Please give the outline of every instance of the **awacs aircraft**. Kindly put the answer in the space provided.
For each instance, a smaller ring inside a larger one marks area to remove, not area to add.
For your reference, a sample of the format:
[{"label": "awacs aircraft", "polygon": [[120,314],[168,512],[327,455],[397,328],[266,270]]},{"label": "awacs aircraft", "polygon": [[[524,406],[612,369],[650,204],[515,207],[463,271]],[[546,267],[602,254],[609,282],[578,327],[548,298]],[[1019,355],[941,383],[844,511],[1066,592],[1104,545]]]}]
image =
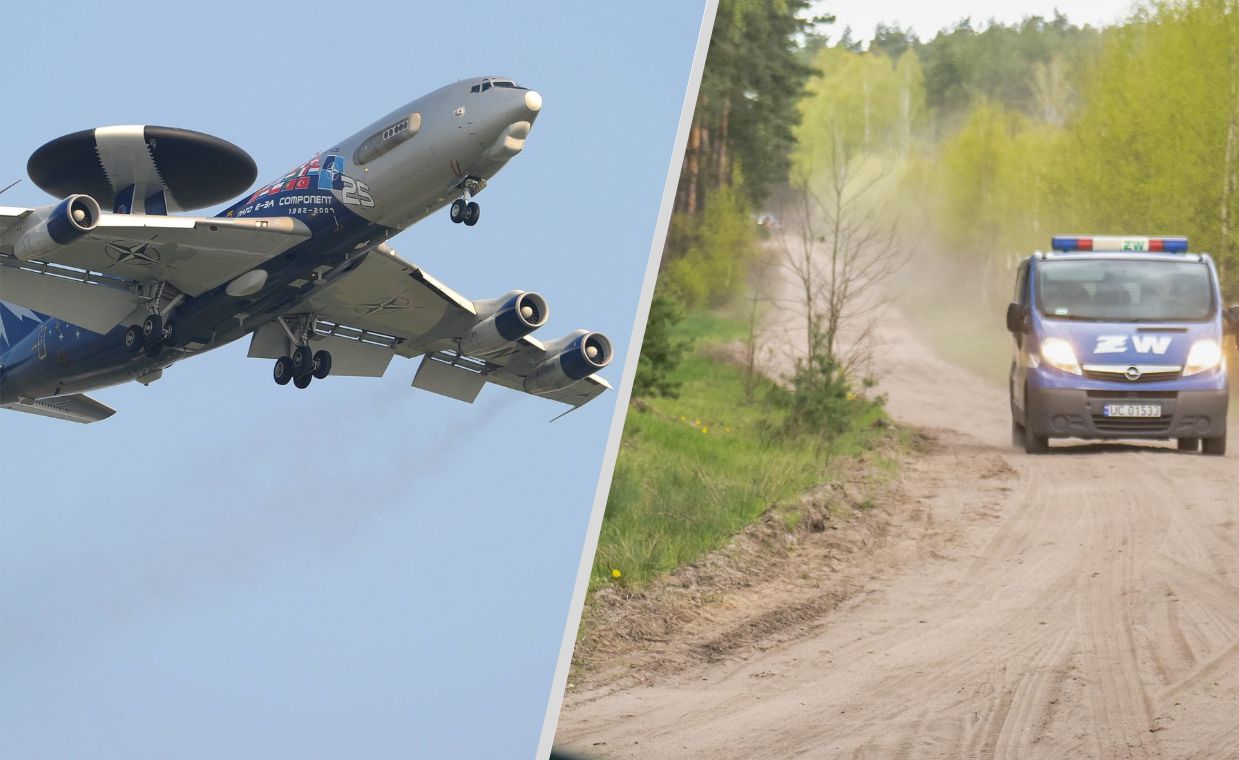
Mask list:
[{"label": "awacs aircraft", "polygon": [[303,388],[330,375],[383,376],[393,356],[423,357],[412,385],[471,403],[487,381],[579,407],[611,386],[594,375],[612,359],[611,342],[601,333],[580,330],[544,343],[530,336],[547,321],[548,303],[537,293],[515,290],[497,298],[470,301],[393,252],[385,240],[448,204],[451,221],[473,227],[481,217],[474,195],[520,151],[543,104],[540,95],[505,78],[488,77],[452,84],[411,102],[210,218],[170,214],[225,202],[250,187],[257,173],[254,161],[233,144],[198,132],[154,126],[103,127],[67,135],[38,148],[27,164],[32,181],[62,201],[39,209],[0,207],[0,343],[0,407],[81,422],[98,421],[114,412],[83,393],[134,379],[148,385],[174,363],[250,334],[249,356],[274,360],[274,381]]}]

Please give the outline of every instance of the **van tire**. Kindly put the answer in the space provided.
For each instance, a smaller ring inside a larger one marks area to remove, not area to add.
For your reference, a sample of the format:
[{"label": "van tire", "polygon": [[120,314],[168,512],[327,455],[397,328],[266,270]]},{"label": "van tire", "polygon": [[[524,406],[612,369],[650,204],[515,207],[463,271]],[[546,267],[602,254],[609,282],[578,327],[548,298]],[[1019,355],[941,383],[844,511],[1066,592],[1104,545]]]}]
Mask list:
[{"label": "van tire", "polygon": [[1049,448],[1049,437],[1033,434],[1032,426],[1028,423],[1035,418],[1033,400],[1026,385],[1024,396],[1025,425],[1023,427],[1023,449],[1028,454],[1042,454],[1047,452]]},{"label": "van tire", "polygon": [[1226,452],[1226,437],[1224,434],[1222,437],[1214,438],[1207,438],[1202,440],[1202,450],[1205,455],[1218,456],[1224,456]]},{"label": "van tire", "polygon": [[1030,429],[1025,429],[1025,433],[1023,443],[1024,449],[1027,454],[1041,454],[1046,453],[1049,449],[1049,440],[1048,436],[1041,436],[1033,434]]},{"label": "van tire", "polygon": [[1197,452],[1200,448],[1200,438],[1177,438],[1177,448],[1179,451],[1190,452]]},{"label": "van tire", "polygon": [[1012,445],[1018,449],[1023,448],[1025,439],[1025,429],[1013,418],[1011,423]]}]

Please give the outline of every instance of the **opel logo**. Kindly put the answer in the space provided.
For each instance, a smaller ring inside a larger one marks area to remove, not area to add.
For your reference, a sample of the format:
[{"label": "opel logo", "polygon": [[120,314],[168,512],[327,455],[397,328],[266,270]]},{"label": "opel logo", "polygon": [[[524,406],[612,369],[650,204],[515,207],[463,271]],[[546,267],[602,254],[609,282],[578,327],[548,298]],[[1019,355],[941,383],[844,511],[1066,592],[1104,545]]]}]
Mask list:
[{"label": "opel logo", "polygon": [[1133,366],[1128,368],[1124,374],[1129,381],[1136,381],[1140,379],[1143,374],[1139,368]]}]

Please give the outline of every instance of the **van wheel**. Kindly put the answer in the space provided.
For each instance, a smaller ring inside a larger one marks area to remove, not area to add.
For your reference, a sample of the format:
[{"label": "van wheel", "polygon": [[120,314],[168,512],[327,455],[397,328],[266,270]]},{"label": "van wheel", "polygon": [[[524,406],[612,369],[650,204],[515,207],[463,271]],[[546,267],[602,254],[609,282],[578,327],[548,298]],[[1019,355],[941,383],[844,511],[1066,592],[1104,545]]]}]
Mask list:
[{"label": "van wheel", "polygon": [[1049,440],[1048,436],[1041,436],[1033,434],[1031,430],[1025,429],[1024,434],[1023,444],[1025,452],[1029,454],[1041,454],[1046,453],[1049,449]]},{"label": "van wheel", "polygon": [[1028,422],[1036,419],[1033,399],[1026,386],[1024,397],[1025,420],[1023,440],[1023,448],[1027,454],[1039,454],[1046,453],[1049,448],[1049,437],[1034,434]]},{"label": "van wheel", "polygon": [[1012,446],[1018,449],[1024,446],[1026,432],[1025,434],[1025,428],[1021,425],[1013,418],[1011,424]]},{"label": "van wheel", "polygon": [[1199,450],[1200,446],[1200,439],[1196,438],[1177,438],[1177,447],[1179,451],[1190,452],[1195,452]]},{"label": "van wheel", "polygon": [[1205,455],[1220,456],[1224,456],[1226,452],[1226,435],[1221,436],[1223,437],[1202,439],[1202,450]]}]

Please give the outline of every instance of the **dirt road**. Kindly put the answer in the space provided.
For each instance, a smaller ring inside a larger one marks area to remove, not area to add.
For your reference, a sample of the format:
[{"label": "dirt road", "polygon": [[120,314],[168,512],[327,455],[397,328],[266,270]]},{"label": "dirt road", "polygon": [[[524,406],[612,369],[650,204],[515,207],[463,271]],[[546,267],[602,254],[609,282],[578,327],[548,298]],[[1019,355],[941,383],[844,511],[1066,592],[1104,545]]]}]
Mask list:
[{"label": "dirt road", "polygon": [[1167,758],[1239,758],[1239,452],[1220,460],[1159,447],[1075,445],[1033,458],[1011,449],[1005,391],[941,361],[898,315],[891,315],[881,336],[885,391],[894,418],[931,431],[941,445],[904,474],[908,515],[893,518],[894,549],[882,551],[861,590],[795,634],[629,688],[597,687],[568,696],[559,727],[559,745],[592,758]]}]

